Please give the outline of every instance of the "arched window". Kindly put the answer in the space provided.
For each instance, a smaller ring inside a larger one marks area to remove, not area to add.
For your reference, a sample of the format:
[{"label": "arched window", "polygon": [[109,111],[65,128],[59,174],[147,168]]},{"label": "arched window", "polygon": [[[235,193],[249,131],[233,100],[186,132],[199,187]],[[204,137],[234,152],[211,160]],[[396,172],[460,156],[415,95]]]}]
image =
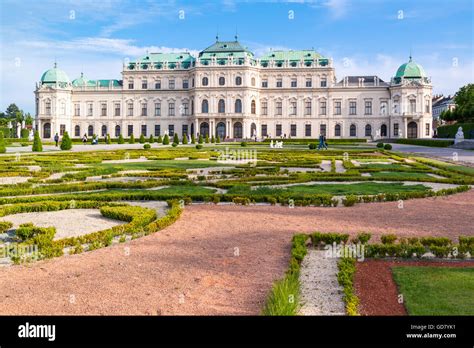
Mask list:
[{"label": "arched window", "polygon": [[202,85],[204,86],[208,86],[208,78],[207,77],[203,77],[202,80]]},{"label": "arched window", "polygon": [[242,104],[241,99],[236,99],[235,104],[235,113],[242,113]]},{"label": "arched window", "polygon": [[386,137],[387,135],[387,126],[384,124],[382,124],[381,127],[381,135],[382,137]]},{"label": "arched window", "polygon": [[120,125],[116,125],[115,130],[115,137],[119,138],[117,137],[119,137],[121,133],[121,129]]},{"label": "arched window", "polygon": [[209,111],[209,107],[208,102],[205,98],[202,102],[202,106],[201,111],[203,113],[208,113]]},{"label": "arched window", "polygon": [[237,76],[235,80],[235,84],[239,86],[242,84],[242,78],[239,76]]},{"label": "arched window", "polygon": [[253,76],[251,79],[251,85],[254,86],[256,85],[256,80]]},{"label": "arched window", "polygon": [[105,125],[103,125],[101,129],[101,135],[104,136],[107,134],[107,126]]},{"label": "arched window", "polygon": [[256,114],[256,104],[255,100],[252,100],[251,105],[251,114]]},{"label": "arched window", "polygon": [[191,100],[191,115],[194,115],[194,100]]},{"label": "arched window", "polygon": [[220,99],[218,103],[218,112],[221,113],[225,113],[225,101],[222,99]]},{"label": "arched window", "polygon": [[341,126],[338,124],[336,124],[335,127],[335,136],[341,136]]},{"label": "arched window", "polygon": [[223,77],[219,77],[219,84],[220,86],[224,86],[225,84],[225,78]]},{"label": "arched window", "polygon": [[45,123],[43,126],[43,138],[51,138],[51,124],[49,123]]},{"label": "arched window", "polygon": [[76,125],[74,129],[74,136],[79,137],[80,135],[80,126],[78,125]]},{"label": "arched window", "polygon": [[238,139],[242,138],[243,134],[242,122],[236,122],[233,127],[233,137]]},{"label": "arched window", "polygon": [[202,122],[200,125],[199,132],[200,130],[200,136],[201,134],[204,138],[207,135],[209,135],[209,124],[206,122]]},{"label": "arched window", "polygon": [[353,124],[351,124],[350,127],[350,136],[355,137],[356,135],[356,126]]},{"label": "arched window", "polygon": [[365,136],[371,136],[372,134],[372,128],[370,124],[367,124],[365,127]]},{"label": "arched window", "polygon": [[93,136],[94,134],[94,127],[91,125],[89,125],[88,128],[88,136]]}]

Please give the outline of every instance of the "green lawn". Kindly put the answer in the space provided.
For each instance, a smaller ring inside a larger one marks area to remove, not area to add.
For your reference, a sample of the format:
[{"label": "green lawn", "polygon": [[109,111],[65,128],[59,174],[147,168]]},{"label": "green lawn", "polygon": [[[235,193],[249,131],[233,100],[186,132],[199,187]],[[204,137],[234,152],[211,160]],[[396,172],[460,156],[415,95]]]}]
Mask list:
[{"label": "green lawn", "polygon": [[427,179],[433,179],[433,177],[425,173],[407,172],[372,172],[370,173],[373,178],[379,178],[392,179],[396,180],[400,178],[407,179],[415,179],[413,180],[420,179],[420,180]]},{"label": "green lawn", "polygon": [[474,315],[474,267],[466,268],[442,267],[418,267],[403,266],[399,267],[393,267],[392,271],[395,281],[399,287],[399,293],[403,295],[405,306],[410,315]]}]

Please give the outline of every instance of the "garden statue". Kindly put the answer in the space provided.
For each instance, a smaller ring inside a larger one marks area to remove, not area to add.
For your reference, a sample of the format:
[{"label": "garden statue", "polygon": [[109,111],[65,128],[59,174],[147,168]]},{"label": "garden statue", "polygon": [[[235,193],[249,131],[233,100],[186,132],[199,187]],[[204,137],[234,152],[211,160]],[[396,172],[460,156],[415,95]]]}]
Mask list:
[{"label": "garden statue", "polygon": [[459,143],[460,142],[464,141],[464,134],[462,128],[463,127],[459,127],[457,132],[455,136],[455,144]]},{"label": "garden statue", "polygon": [[28,139],[29,141],[33,141],[34,139],[34,133],[33,129],[30,129],[29,136],[28,134]]}]

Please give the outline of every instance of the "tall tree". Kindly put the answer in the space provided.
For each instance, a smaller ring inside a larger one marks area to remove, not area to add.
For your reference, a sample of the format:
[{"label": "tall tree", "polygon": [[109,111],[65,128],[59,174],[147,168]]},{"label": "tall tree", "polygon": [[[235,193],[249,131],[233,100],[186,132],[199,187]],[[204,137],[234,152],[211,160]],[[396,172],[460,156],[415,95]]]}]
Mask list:
[{"label": "tall tree", "polygon": [[474,119],[474,84],[467,84],[459,89],[455,95],[454,100],[456,107],[454,114],[458,117],[455,118],[459,121],[464,121]]}]

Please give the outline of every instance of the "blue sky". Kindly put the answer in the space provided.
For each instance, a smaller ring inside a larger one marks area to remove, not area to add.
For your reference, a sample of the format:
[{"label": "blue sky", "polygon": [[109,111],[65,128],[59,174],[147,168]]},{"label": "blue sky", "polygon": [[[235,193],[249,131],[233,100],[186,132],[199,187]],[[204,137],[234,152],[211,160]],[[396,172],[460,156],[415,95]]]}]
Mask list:
[{"label": "blue sky", "polygon": [[21,0],[0,0],[0,111],[13,101],[26,111],[34,112],[34,87],[43,72],[53,65],[54,61],[73,79],[79,76],[82,70],[89,79],[120,78],[123,59],[134,59],[148,51],[185,51],[198,52],[213,43],[217,32],[221,40],[233,40],[237,31],[240,41],[258,56],[271,49],[315,49],[322,54],[334,59],[338,80],[346,75],[375,74],[386,80],[393,76],[398,66],[407,60],[411,50],[415,61],[423,65],[428,75],[432,77],[435,93],[453,94],[461,86],[474,80],[473,33],[473,0],[406,0],[383,0],[245,1],[233,0],[195,1],[56,0]]}]

